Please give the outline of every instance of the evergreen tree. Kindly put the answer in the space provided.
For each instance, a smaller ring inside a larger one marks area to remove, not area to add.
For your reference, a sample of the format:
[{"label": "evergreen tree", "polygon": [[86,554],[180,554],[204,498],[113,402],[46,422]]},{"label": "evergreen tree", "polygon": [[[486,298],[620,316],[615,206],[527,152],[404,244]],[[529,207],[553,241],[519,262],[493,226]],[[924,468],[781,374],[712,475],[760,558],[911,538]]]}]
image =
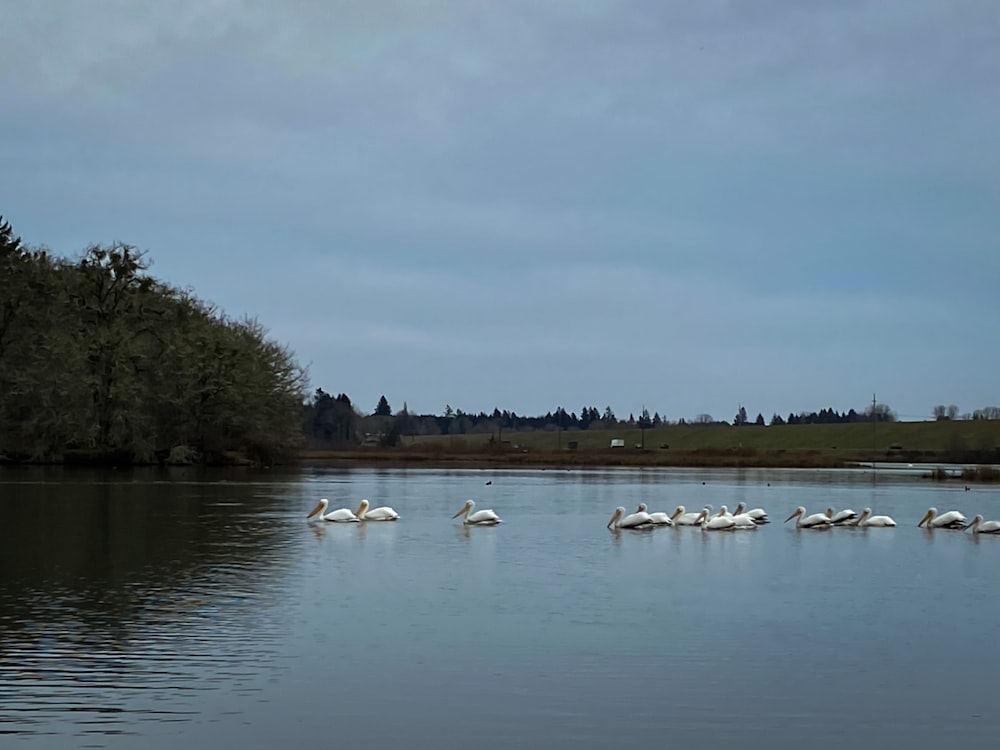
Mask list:
[{"label": "evergreen tree", "polygon": [[13,230],[9,222],[4,219],[0,214],[0,259],[8,254],[21,253],[21,239],[13,234]]}]

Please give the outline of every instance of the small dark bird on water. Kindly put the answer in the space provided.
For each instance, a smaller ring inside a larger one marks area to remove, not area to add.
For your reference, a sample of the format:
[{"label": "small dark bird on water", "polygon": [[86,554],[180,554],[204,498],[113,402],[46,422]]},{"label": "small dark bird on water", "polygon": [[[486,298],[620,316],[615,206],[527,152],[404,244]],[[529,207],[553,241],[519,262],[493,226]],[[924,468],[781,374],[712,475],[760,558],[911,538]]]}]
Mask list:
[{"label": "small dark bird on water", "polygon": [[492,484],[492,480],[488,480],[485,484],[487,485],[491,485]]}]

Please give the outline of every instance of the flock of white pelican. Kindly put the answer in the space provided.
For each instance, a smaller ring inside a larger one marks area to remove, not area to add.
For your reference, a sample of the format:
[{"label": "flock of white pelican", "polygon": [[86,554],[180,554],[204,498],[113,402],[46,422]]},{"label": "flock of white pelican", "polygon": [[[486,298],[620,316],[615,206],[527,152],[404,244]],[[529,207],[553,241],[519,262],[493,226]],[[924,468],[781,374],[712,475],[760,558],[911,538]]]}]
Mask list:
[{"label": "flock of white pelican", "polygon": [[[627,515],[624,507],[618,506],[607,525],[609,529],[649,529],[659,526],[698,526],[707,531],[753,530],[769,521],[766,511],[760,508],[745,510],[745,504],[740,502],[733,513],[724,504],[715,514],[710,506],[705,506],[699,513],[690,513],[682,506],[678,506],[673,513],[649,513],[646,504],[640,503],[635,512]],[[865,508],[859,513],[852,509],[844,509],[836,512],[830,507],[824,512],[808,514],[804,506],[799,506],[785,519],[785,523],[795,520],[796,529],[822,530],[836,527],[889,528],[897,526],[895,519],[887,515],[874,515],[871,508]],[[939,514],[937,508],[929,508],[917,525],[929,530],[948,529],[988,534],[1000,534],[1000,521],[984,521],[982,515],[976,515],[971,522],[960,512],[954,510]]]},{"label": "flock of white pelican", "polygon": [[[362,499],[356,509],[342,508],[327,512],[329,500],[323,497],[306,518],[333,522],[350,523],[373,521],[395,521],[399,519],[399,514],[392,508],[386,505],[370,509],[370,503],[368,499]],[[475,502],[470,499],[451,518],[463,517],[463,525],[472,526],[493,526],[501,523],[499,516],[491,509],[483,509],[475,511]]]},{"label": "flock of white pelican", "polygon": [[356,510],[353,511],[347,508],[337,509],[328,513],[325,513],[329,503],[328,499],[323,498],[312,511],[308,514],[307,518],[335,522],[391,521],[398,520],[399,515],[393,508],[386,506],[371,508],[369,500],[365,499],[361,500]]},{"label": "flock of white pelican", "polygon": [[[626,515],[626,509],[622,506],[617,507],[607,525],[611,530],[645,530],[660,527],[687,526],[699,527],[705,531],[725,531],[754,530],[770,521],[763,508],[746,509],[745,503],[740,502],[732,513],[725,504],[715,513],[710,505],[697,512],[688,512],[684,506],[679,506],[671,513],[649,511],[646,503],[640,503],[635,512]],[[878,528],[896,527],[896,521],[888,515],[873,515],[872,508],[865,508],[859,513],[850,508],[835,512],[833,508],[827,508],[825,512],[809,514],[803,506],[798,506],[784,523],[794,520],[797,529],[823,530],[835,527]],[[308,515],[307,519],[346,523],[399,520],[399,514],[389,506],[370,508],[370,500],[362,499],[356,509],[342,508],[327,512],[329,501],[324,497]],[[943,529],[970,531],[974,534],[1000,534],[1000,521],[984,521],[982,515],[977,515],[970,521],[959,511],[953,510],[939,514],[937,509],[931,507],[916,526],[930,530]],[[461,518],[464,526],[494,526],[502,523],[500,518],[493,509],[475,510],[475,502],[469,499],[451,518]]]}]

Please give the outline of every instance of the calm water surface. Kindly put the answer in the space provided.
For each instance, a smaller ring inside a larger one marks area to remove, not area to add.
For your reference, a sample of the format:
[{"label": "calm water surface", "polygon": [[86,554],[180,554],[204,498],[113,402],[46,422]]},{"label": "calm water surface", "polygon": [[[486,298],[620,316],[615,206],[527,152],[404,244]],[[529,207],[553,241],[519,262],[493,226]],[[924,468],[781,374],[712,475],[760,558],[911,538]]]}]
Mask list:
[{"label": "calm water surface", "polygon": [[[347,747],[495,748],[814,747],[994,748],[1000,724],[996,698],[999,538],[914,528],[928,506],[1000,519],[1000,488],[933,483],[910,476],[846,471],[502,471],[327,470],[296,473],[106,472],[6,469],[0,471],[0,741],[3,747],[273,748],[282,743],[322,742]],[[689,528],[613,533],[604,528],[615,506],[647,502],[653,511],[742,501],[767,508],[774,523],[751,532],[712,534]],[[813,513],[830,505],[888,513],[900,524],[896,529],[801,531],[780,523],[800,503]],[[363,497],[395,507],[403,517],[396,524],[307,524],[304,517],[320,497],[351,508]],[[468,497],[499,511],[501,527],[465,529],[449,518]]]}]

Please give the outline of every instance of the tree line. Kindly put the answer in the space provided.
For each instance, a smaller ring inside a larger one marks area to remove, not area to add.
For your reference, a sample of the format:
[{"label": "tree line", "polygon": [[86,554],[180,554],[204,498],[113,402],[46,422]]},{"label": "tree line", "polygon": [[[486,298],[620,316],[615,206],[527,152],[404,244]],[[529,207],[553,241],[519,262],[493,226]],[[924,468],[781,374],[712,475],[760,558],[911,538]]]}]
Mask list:
[{"label": "tree line", "polygon": [[77,259],[54,257],[48,250],[28,248],[0,216],[0,458],[11,460],[98,460],[142,462],[217,461],[237,456],[264,463],[292,455],[302,446],[301,413],[306,396],[306,374],[285,347],[269,339],[263,326],[253,318],[232,319],[187,292],[152,278],[145,255],[128,244],[92,245]]},{"label": "tree line", "polygon": [[[263,326],[254,318],[232,319],[192,294],[152,278],[145,254],[124,243],[88,246],[77,259],[54,257],[47,249],[26,247],[0,215],[0,460],[110,460],[118,462],[216,462],[239,458],[267,464],[294,456],[301,447],[397,445],[404,436],[491,433],[502,442],[504,431],[645,429],[670,424],[765,426],[762,413],[751,421],[742,404],[731,423],[703,414],[674,422],[645,408],[620,419],[610,407],[585,406],[574,412],[559,406],[543,415],[530,416],[503,409],[474,413],[446,406],[442,414],[412,414],[405,403],[395,412],[384,394],[370,413],[359,409],[344,392],[334,395],[318,388],[307,397],[307,375],[287,348],[269,339]],[[873,404],[862,410],[806,412],[772,416],[769,425],[895,421],[897,415],[885,404]],[[1000,408],[987,407],[959,418],[998,419]],[[935,406],[933,412],[936,419],[959,419],[957,407]]]},{"label": "tree line", "polygon": [[334,397],[319,387],[305,405],[303,427],[307,445],[311,446],[356,444],[359,440],[386,446],[397,445],[403,436],[494,433],[501,439],[504,431],[562,430],[577,429],[609,429],[625,424],[653,427],[665,424],[658,412],[652,415],[643,408],[638,419],[631,413],[627,420],[619,420],[609,406],[600,412],[596,407],[583,407],[579,413],[566,411],[563,406],[539,416],[518,415],[515,411],[495,409],[491,412],[470,413],[447,405],[441,415],[411,413],[405,403],[399,411],[394,412],[383,394],[374,410],[366,414],[359,411],[344,392]]},{"label": "tree line", "polygon": [[[852,408],[845,412],[838,412],[831,408],[825,408],[817,412],[789,413],[786,419],[777,414],[773,414],[769,425],[824,424],[843,424],[873,422],[894,422],[898,420],[894,411],[885,404],[874,404],[859,413]],[[762,416],[758,415],[756,424],[763,424]],[[737,420],[733,423],[739,425],[747,422],[741,422],[738,414]]]},{"label": "tree line", "polygon": [[[400,410],[394,411],[384,394],[371,412],[362,412],[344,392],[333,396],[319,387],[304,406],[303,428],[307,446],[316,448],[330,446],[354,446],[360,442],[371,445],[392,446],[399,444],[404,436],[435,435],[489,434],[502,441],[504,431],[606,430],[628,428],[654,428],[667,425],[693,425],[772,426],[811,424],[842,424],[898,421],[896,413],[886,404],[874,403],[859,411],[852,408],[842,412],[830,408],[788,414],[787,418],[774,413],[768,422],[760,412],[752,421],[742,404],[732,422],[716,420],[710,414],[700,414],[691,420],[681,418],[672,422],[659,413],[642,408],[637,418],[633,412],[626,418],[618,418],[610,406],[600,409],[589,405],[571,413],[559,406],[543,415],[529,416],[497,408],[490,412],[471,413],[446,405],[442,414],[418,414],[410,412],[405,402]],[[1000,418],[1000,410],[989,408],[975,412],[983,415],[996,413],[997,417],[976,418]]]},{"label": "tree line", "polygon": [[992,406],[986,407],[962,414],[959,413],[959,408],[954,404],[946,406],[938,404],[934,406],[932,412],[936,421],[957,420],[995,420],[1000,419],[1000,407]]}]

